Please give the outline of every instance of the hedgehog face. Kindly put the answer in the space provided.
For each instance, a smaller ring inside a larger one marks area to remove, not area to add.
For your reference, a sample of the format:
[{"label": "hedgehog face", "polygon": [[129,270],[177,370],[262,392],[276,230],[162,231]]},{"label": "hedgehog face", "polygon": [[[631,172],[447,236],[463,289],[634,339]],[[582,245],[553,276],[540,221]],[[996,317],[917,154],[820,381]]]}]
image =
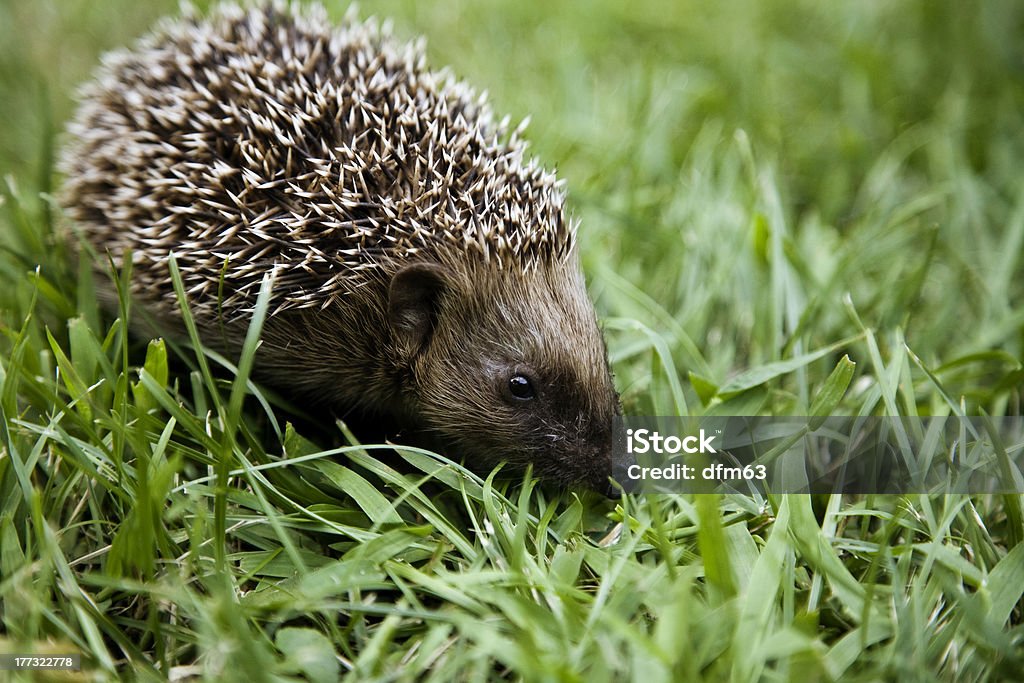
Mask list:
[{"label": "hedgehog face", "polygon": [[391,284],[389,314],[397,343],[405,350],[412,370],[407,390],[426,431],[470,465],[487,468],[502,460],[521,466],[532,464],[537,475],[565,484],[582,483],[607,492],[612,471],[612,421],[621,412],[608,367],[604,344],[581,278],[573,262],[559,262],[528,272],[482,266],[468,274],[437,265],[415,265],[400,271]]}]

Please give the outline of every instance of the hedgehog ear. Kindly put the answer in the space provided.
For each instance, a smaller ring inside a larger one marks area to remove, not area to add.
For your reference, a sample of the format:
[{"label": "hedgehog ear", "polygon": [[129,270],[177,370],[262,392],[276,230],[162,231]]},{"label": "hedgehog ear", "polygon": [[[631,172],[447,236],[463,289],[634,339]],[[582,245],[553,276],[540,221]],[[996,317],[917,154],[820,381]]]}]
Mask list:
[{"label": "hedgehog ear", "polygon": [[410,356],[415,355],[426,345],[435,327],[439,298],[448,286],[444,268],[434,264],[419,263],[410,265],[397,272],[392,279],[389,290],[388,307],[388,319],[395,338],[402,350]]}]

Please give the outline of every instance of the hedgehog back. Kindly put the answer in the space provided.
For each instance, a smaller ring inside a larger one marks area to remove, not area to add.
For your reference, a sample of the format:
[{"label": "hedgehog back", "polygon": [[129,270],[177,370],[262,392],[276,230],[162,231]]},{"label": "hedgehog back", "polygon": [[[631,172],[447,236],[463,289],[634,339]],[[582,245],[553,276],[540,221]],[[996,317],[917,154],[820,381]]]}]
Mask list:
[{"label": "hedgehog back", "polygon": [[222,6],[206,19],[195,15],[164,23],[132,49],[108,55],[92,83],[85,88],[60,165],[67,178],[61,198],[67,213],[97,251],[110,253],[117,265],[130,250],[134,266],[133,292],[159,313],[177,311],[166,262],[174,251],[196,316],[239,315],[250,310],[265,272],[275,270],[274,310],[324,308],[412,259],[457,265],[467,259],[496,260],[504,268],[528,271],[549,260],[565,260],[573,250],[574,228],[565,220],[563,193],[555,177],[524,157],[525,142],[494,121],[485,100],[449,74],[426,68],[423,43],[401,44],[391,37],[389,27],[348,16],[342,26],[332,26],[321,7],[297,8],[278,3],[256,9]]}]

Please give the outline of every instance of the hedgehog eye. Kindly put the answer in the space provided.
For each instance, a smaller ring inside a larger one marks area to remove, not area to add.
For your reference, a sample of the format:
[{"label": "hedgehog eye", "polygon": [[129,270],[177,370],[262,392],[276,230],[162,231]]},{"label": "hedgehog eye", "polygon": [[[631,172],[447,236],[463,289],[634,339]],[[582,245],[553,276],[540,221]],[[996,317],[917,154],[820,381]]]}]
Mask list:
[{"label": "hedgehog eye", "polygon": [[507,388],[510,395],[515,399],[521,401],[528,401],[534,399],[536,395],[534,388],[530,380],[522,374],[515,374],[508,381]]}]

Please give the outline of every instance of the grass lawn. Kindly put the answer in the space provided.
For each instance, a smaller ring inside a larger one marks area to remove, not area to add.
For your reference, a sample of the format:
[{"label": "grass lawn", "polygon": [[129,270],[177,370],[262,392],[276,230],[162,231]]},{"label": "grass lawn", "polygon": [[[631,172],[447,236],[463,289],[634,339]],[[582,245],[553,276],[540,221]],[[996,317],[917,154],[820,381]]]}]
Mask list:
[{"label": "grass lawn", "polygon": [[[478,477],[438,455],[407,449],[386,458],[349,440],[345,425],[291,426],[270,394],[179,340],[151,341],[126,334],[125,322],[98,309],[89,268],[75,268],[58,233],[53,160],[75,91],[106,50],[129,44],[160,16],[177,12],[175,0],[0,0],[0,579],[0,652],[82,653],[85,670],[52,680],[296,680],[759,681],[1024,681],[1024,508],[1021,496],[629,496],[613,502],[591,493],[552,490],[521,476]],[[430,60],[489,92],[495,111],[530,120],[532,151],[566,180],[588,282],[604,325],[624,409],[630,415],[804,415],[824,391],[840,415],[1021,415],[1024,367],[1024,4],[1010,0],[817,3],[581,0],[423,3],[362,1],[361,15],[392,16],[399,37],[427,36]]]}]

